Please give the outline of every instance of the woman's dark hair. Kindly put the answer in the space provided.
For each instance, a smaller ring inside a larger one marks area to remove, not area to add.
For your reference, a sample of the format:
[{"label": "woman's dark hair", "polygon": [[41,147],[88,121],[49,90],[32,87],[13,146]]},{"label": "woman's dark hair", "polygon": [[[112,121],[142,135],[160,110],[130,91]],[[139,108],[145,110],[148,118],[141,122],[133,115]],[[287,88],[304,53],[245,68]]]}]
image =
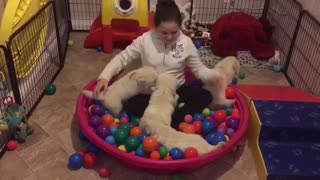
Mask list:
[{"label": "woman's dark hair", "polygon": [[181,14],[179,8],[176,4],[174,0],[158,0],[157,7],[156,5],[156,10],[154,18],[155,25],[156,27],[160,25],[163,22],[168,22],[172,21],[176,22],[180,27],[182,23],[182,19]]}]

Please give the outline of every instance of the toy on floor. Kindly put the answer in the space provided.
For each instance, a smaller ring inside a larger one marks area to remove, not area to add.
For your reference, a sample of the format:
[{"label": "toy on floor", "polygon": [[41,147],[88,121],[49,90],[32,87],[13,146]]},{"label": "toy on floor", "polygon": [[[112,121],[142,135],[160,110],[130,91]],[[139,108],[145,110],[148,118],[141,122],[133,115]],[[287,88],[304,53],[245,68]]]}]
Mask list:
[{"label": "toy on floor", "polygon": [[48,84],[45,89],[45,94],[50,96],[55,94],[56,92],[56,86],[53,84]]},{"label": "toy on floor", "polygon": [[103,47],[103,51],[106,53],[112,53],[113,49],[114,42],[121,42],[132,41],[136,38],[141,35],[152,27],[152,15],[149,13],[148,0],[103,0],[101,6],[101,15],[96,18],[91,27],[89,34],[85,40],[84,45],[85,48],[92,48]]},{"label": "toy on floor", "polygon": [[238,51],[250,51],[253,57],[257,58],[255,59],[267,60],[275,55],[275,50],[272,43],[270,39],[273,29],[266,19],[257,20],[256,18],[250,15],[240,12],[233,12],[219,18],[212,26],[210,30],[212,42],[212,50],[215,55],[223,57],[228,56],[236,56]]},{"label": "toy on floor", "polygon": [[[24,25],[42,8],[47,4],[48,0],[16,0],[14,1],[8,1],[4,10],[2,19],[0,27],[0,45],[15,44],[15,45],[10,47],[13,55],[13,61],[16,73],[16,78],[24,78],[31,74],[36,66],[39,60],[46,41],[47,35],[48,25],[41,23],[35,23],[31,25],[24,26],[24,33],[19,33],[19,36],[13,35],[16,32]],[[38,16],[39,21],[44,22],[48,22],[49,15]],[[2,57],[0,64],[7,64]],[[11,37],[12,41],[8,42]]]}]

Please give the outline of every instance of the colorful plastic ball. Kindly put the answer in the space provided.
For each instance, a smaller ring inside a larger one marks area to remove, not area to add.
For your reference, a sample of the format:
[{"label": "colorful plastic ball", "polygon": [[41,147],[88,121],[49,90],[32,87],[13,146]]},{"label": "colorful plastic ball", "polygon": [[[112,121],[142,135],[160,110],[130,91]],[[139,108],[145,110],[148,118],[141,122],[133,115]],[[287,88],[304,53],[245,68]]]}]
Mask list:
[{"label": "colorful plastic ball", "polygon": [[231,129],[237,130],[239,125],[239,121],[231,117],[227,119],[226,123],[229,128],[233,128]]},{"label": "colorful plastic ball", "polygon": [[17,141],[13,140],[9,140],[11,141],[8,141],[6,148],[7,146],[7,150],[11,151],[16,150],[17,146]]},{"label": "colorful plastic ball", "polygon": [[222,128],[218,128],[217,131],[217,133],[225,134],[226,132],[226,130]]},{"label": "colorful plastic ball", "polygon": [[205,119],[204,115],[197,113],[196,113],[193,118],[195,122],[196,121],[204,121]]},{"label": "colorful plastic ball", "polygon": [[182,131],[183,132],[187,134],[195,134],[196,132],[194,126],[190,124],[189,124],[185,126]]},{"label": "colorful plastic ball", "polygon": [[210,116],[211,114],[211,112],[209,108],[206,108],[202,110],[202,114],[205,116]]},{"label": "colorful plastic ball", "polygon": [[117,148],[120,150],[124,152],[127,152],[127,150],[125,146],[123,145],[121,145]]},{"label": "colorful plastic ball", "polygon": [[223,122],[219,124],[218,129],[224,129],[226,132],[227,128],[226,122]]},{"label": "colorful plastic ball", "polygon": [[239,84],[238,83],[238,79],[237,78],[233,78],[232,80],[232,84],[235,85]]},{"label": "colorful plastic ball", "polygon": [[137,150],[136,148],[135,155],[141,157],[145,157],[145,150],[144,152],[143,148],[138,148]]},{"label": "colorful plastic ball", "polygon": [[160,153],[157,151],[152,151],[150,154],[150,159],[155,160],[160,160]]},{"label": "colorful plastic ball", "polygon": [[240,113],[236,113],[232,112],[231,117],[237,120],[240,120],[241,116]]},{"label": "colorful plastic ball", "polygon": [[161,159],[162,159],[167,156],[169,152],[167,148],[163,146],[159,148],[159,151]]},{"label": "colorful plastic ball", "polygon": [[89,168],[90,168],[94,167],[97,163],[97,158],[95,154],[93,153],[86,153],[84,156],[84,167]]},{"label": "colorful plastic ball", "polygon": [[101,125],[97,128],[96,133],[97,135],[103,139],[104,139],[108,136],[111,135],[110,129],[106,126],[105,125]]},{"label": "colorful plastic ball", "polygon": [[99,52],[103,52],[103,47],[101,46],[99,46],[95,49]]},{"label": "colorful plastic ball", "polygon": [[120,120],[117,118],[115,118],[114,121],[116,123],[120,123]]},{"label": "colorful plastic ball", "polygon": [[185,122],[181,122],[178,127],[179,130],[182,131],[183,131],[183,130],[188,124]]},{"label": "colorful plastic ball", "polygon": [[45,89],[45,94],[50,96],[55,94],[56,92],[56,86],[53,84],[48,84]]},{"label": "colorful plastic ball", "polygon": [[119,144],[123,144],[126,140],[127,139],[129,134],[127,130],[123,129],[117,129],[119,130],[115,133],[114,137],[117,143]]},{"label": "colorful plastic ball", "polygon": [[[131,129],[135,127],[136,126],[132,123],[128,123]],[[131,130],[130,129],[130,131],[131,131]]]},{"label": "colorful plastic ball", "polygon": [[208,143],[212,145],[216,145],[221,142],[226,142],[226,140],[224,134],[218,133],[211,133],[209,134],[205,137],[205,138]]},{"label": "colorful plastic ball", "polygon": [[79,138],[80,140],[86,142],[84,141],[88,141],[88,140],[82,132],[83,131],[79,131]]},{"label": "colorful plastic ball", "polygon": [[197,149],[196,149],[192,147],[185,149],[184,153],[184,157],[187,158],[193,158],[198,157],[198,153]]},{"label": "colorful plastic ball", "polygon": [[103,108],[101,106],[97,105],[93,105],[93,107],[91,109],[91,114],[94,115],[101,116],[103,113]]},{"label": "colorful plastic ball", "polygon": [[110,131],[113,136],[117,131],[118,129],[114,127],[112,127],[111,126]]},{"label": "colorful plastic ball", "polygon": [[184,158],[184,154],[182,150],[179,148],[172,148],[169,152],[169,154],[172,158],[174,160],[180,159]]},{"label": "colorful plastic ball", "polygon": [[95,115],[91,116],[90,120],[89,125],[95,129],[99,127],[101,125],[102,121],[102,119],[98,116]]},{"label": "colorful plastic ball", "polygon": [[217,125],[212,121],[204,121],[202,124],[202,133],[206,135],[207,134],[214,131],[216,129]]},{"label": "colorful plastic ball", "polygon": [[215,113],[215,111],[213,109],[210,114],[211,117],[213,117]]},{"label": "colorful plastic ball", "polygon": [[239,75],[239,79],[245,79],[245,73],[244,72],[240,72]]},{"label": "colorful plastic ball", "polygon": [[225,111],[228,117],[229,116],[232,114],[232,109],[230,108],[226,108]]},{"label": "colorful plastic ball", "polygon": [[126,113],[122,113],[118,115],[119,120],[120,119],[123,118],[127,118],[129,121],[129,115]]},{"label": "colorful plastic ball", "polygon": [[142,134],[138,137],[138,138],[140,142],[140,143],[144,143],[143,142],[148,136],[148,135],[144,133]]},{"label": "colorful plastic ball", "polygon": [[8,124],[4,123],[1,123],[0,126],[0,131],[7,131],[9,128]]},{"label": "colorful plastic ball", "polygon": [[149,152],[156,151],[154,150],[158,149],[159,145],[157,140],[155,138],[151,137],[146,137],[148,138],[145,138],[143,142],[143,146],[145,151]]},{"label": "colorful plastic ball", "polygon": [[195,132],[197,134],[201,134],[202,132],[202,122],[200,121],[196,121],[191,124],[194,126]]},{"label": "colorful plastic ball", "polygon": [[72,40],[68,40],[68,44],[69,46],[73,46],[74,45],[74,41]]},{"label": "colorful plastic ball", "polygon": [[130,135],[134,137],[138,137],[137,138],[142,134],[142,129],[139,127],[133,127],[130,131]]},{"label": "colorful plastic ball", "polygon": [[187,123],[191,123],[193,121],[193,117],[190,115],[188,114],[184,116],[184,121]]},{"label": "colorful plastic ball", "polygon": [[102,122],[105,126],[110,127],[110,126],[114,121],[114,117],[110,114],[105,114],[104,116],[103,114],[102,121]]},{"label": "colorful plastic ball", "polygon": [[217,122],[219,124],[225,121],[227,117],[227,115],[225,111],[221,110],[217,110],[215,113],[213,118],[215,122]]},{"label": "colorful plastic ball", "polygon": [[109,144],[114,145],[115,143],[115,138],[112,136],[107,136],[105,139],[105,141]]},{"label": "colorful plastic ball", "polygon": [[[113,114],[109,111],[105,109],[103,111],[103,115],[107,115],[108,114],[112,115]],[[100,106],[102,106],[101,104]]]},{"label": "colorful plastic ball", "polygon": [[168,161],[173,160],[171,156],[169,155],[165,157],[164,156],[163,160]]},{"label": "colorful plastic ball", "polygon": [[84,159],[82,155],[78,153],[76,153],[72,154],[69,158],[69,162],[68,160],[69,164],[68,162],[69,167],[76,170],[76,169],[80,169],[82,166],[84,162]]},{"label": "colorful plastic ball", "polygon": [[102,178],[106,178],[110,176],[111,174],[110,170],[106,168],[100,168],[99,172],[99,176]]},{"label": "colorful plastic ball", "polygon": [[125,124],[129,122],[128,118],[124,117],[123,116],[120,120],[121,125],[122,124]]},{"label": "colorful plastic ball", "polygon": [[139,126],[140,120],[139,118],[135,117],[133,117],[131,121],[134,125]]},{"label": "colorful plastic ball", "polygon": [[230,137],[232,137],[235,132],[234,129],[230,128],[228,128],[226,132],[226,134]]},{"label": "colorful plastic ball", "polygon": [[226,141],[227,143],[230,139],[229,136],[225,135]]},{"label": "colorful plastic ball", "polygon": [[95,106],[96,105],[102,106],[102,104],[101,100],[95,99],[93,99],[92,102]]},{"label": "colorful plastic ball", "polygon": [[178,104],[178,108],[180,109],[184,107],[185,103],[182,102]]},{"label": "colorful plastic ball", "polygon": [[96,146],[93,144],[89,144],[86,149],[87,152],[90,152],[95,154],[99,154],[101,150]]},{"label": "colorful plastic ball", "polygon": [[139,140],[135,137],[128,137],[125,143],[125,145],[126,149],[130,152],[137,149],[138,148],[140,144]]},{"label": "colorful plastic ball", "polygon": [[119,124],[115,122],[113,122],[110,126],[111,129],[113,127],[118,129],[119,128]]},{"label": "colorful plastic ball", "polygon": [[194,43],[197,49],[201,48],[202,44],[201,40],[197,39],[194,41]]},{"label": "colorful plastic ball", "polygon": [[80,154],[82,156],[83,156],[87,153],[85,151],[81,151],[77,153]]},{"label": "colorful plastic ball", "polygon": [[120,129],[127,131],[129,135],[129,133],[131,128],[129,124],[121,124],[119,128]]},{"label": "colorful plastic ball", "polygon": [[231,87],[227,87],[226,90],[226,98],[229,99],[234,99],[236,94],[234,89]]},{"label": "colorful plastic ball", "polygon": [[273,71],[276,72],[281,72],[282,68],[283,67],[279,64],[277,64],[273,66]]}]

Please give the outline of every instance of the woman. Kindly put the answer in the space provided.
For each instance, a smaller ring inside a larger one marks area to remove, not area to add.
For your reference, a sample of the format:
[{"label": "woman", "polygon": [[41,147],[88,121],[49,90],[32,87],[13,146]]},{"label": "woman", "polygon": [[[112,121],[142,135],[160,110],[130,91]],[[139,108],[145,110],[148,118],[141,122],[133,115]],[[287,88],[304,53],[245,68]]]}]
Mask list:
[{"label": "woman", "polygon": [[[155,28],[134,40],[132,44],[112,59],[105,68],[98,78],[97,86],[94,91],[94,96],[100,93],[104,93],[110,79],[117,74],[128,64],[136,60],[141,60],[143,66],[151,66],[155,68],[158,73],[168,73],[173,75],[177,78],[179,87],[177,91],[179,97],[179,103],[181,102],[185,103],[185,106],[176,110],[173,115],[172,122],[172,127],[177,128],[180,122],[183,121],[185,114],[192,114],[199,112],[210,104],[212,100],[211,94],[207,91],[203,89],[184,85],[185,81],[184,72],[185,65],[189,67],[198,79],[205,83],[208,81],[208,74],[212,74],[213,70],[209,69],[203,65],[198,56],[197,50],[194,45],[192,40],[181,32],[182,18],[178,7],[173,0],[159,0],[156,9],[154,20],[155,24]],[[150,95],[137,95],[124,103],[124,110],[129,113],[136,116],[141,117],[149,101]]]}]

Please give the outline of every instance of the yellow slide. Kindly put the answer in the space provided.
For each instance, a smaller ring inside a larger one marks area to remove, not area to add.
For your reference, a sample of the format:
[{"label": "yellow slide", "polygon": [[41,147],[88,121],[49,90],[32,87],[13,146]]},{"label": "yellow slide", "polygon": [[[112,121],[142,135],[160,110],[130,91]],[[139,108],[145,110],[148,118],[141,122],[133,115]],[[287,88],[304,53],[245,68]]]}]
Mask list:
[{"label": "yellow slide", "polygon": [[19,29],[20,30],[13,38],[11,46],[11,50],[16,72],[17,78],[25,78],[32,72],[40,58],[42,52],[44,47],[47,36],[48,24],[48,17],[44,12],[21,30],[18,28],[20,28],[46,4],[49,0],[8,0],[5,8],[2,19],[0,29],[0,45],[6,46],[6,42],[8,42],[11,35]]}]

